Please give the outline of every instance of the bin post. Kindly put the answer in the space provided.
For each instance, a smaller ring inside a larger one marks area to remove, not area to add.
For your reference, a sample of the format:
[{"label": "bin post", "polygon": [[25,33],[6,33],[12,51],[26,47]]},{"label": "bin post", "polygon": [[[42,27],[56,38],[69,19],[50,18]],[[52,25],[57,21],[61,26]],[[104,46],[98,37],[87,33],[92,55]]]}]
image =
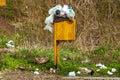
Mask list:
[{"label": "bin post", "polygon": [[60,50],[59,41],[58,40],[54,40],[54,64],[56,68],[57,68],[60,62]]}]

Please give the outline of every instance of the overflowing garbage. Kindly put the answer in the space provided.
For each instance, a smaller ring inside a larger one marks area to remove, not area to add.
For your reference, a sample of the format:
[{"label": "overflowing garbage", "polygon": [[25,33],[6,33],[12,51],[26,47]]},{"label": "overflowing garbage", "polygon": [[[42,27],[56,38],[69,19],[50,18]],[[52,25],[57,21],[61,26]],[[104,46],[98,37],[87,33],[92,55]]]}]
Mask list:
[{"label": "overflowing garbage", "polygon": [[56,6],[52,8],[48,11],[49,15],[50,16],[46,17],[45,21],[46,27],[45,25],[44,30],[48,30],[53,33],[53,25],[54,23],[68,20],[71,21],[73,20],[75,16],[75,12],[74,11],[70,5],[63,5],[63,6],[59,4],[60,5],[56,5]]},{"label": "overflowing garbage", "polygon": [[9,40],[6,44],[7,47],[10,48],[15,48],[14,43],[14,41],[13,40]]}]

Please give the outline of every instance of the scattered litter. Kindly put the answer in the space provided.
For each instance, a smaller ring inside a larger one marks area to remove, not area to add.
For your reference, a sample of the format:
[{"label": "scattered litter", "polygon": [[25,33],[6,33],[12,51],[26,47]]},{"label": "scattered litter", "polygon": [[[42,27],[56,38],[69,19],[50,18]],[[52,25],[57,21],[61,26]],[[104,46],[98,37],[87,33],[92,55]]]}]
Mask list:
[{"label": "scattered litter", "polygon": [[56,70],[52,68],[49,69],[50,73],[56,73]]},{"label": "scattered litter", "polygon": [[17,68],[21,70],[21,71],[25,70],[25,67],[20,66]]},{"label": "scattered litter", "polygon": [[35,58],[34,62],[38,64],[43,64],[49,61],[49,58],[44,56],[45,57]]},{"label": "scattered litter", "polygon": [[81,61],[81,63],[89,63],[91,61],[89,60],[83,60],[85,61]]},{"label": "scattered litter", "polygon": [[98,67],[102,69],[107,69],[107,68],[104,64],[98,63],[100,64],[96,64],[96,67]]},{"label": "scattered litter", "polygon": [[73,72],[69,72],[68,76],[71,77],[75,77],[76,76],[75,71],[71,71]]},{"label": "scattered litter", "polygon": [[107,74],[112,75],[113,75],[113,73],[117,71],[115,68],[112,68],[111,71],[108,71]]},{"label": "scattered litter", "polygon": [[78,71],[77,74],[80,74],[82,72]]},{"label": "scattered litter", "polygon": [[36,70],[34,72],[35,75],[39,75],[38,69],[39,70],[37,67]]},{"label": "scattered litter", "polygon": [[95,74],[94,73],[94,71],[92,69],[84,68],[79,69],[81,70],[81,72],[90,74],[91,75]]},{"label": "scattered litter", "polygon": [[113,75],[113,73],[109,71],[108,70],[107,74],[112,75]]},{"label": "scattered litter", "polygon": [[13,40],[9,40],[6,44],[7,47],[10,48],[15,48]]},{"label": "scattered litter", "polygon": [[85,68],[81,68],[81,71],[86,73],[90,73],[91,71],[91,69]]},{"label": "scattered litter", "polygon": [[113,69],[112,67],[111,72],[113,72],[113,73],[117,71],[114,67]]}]

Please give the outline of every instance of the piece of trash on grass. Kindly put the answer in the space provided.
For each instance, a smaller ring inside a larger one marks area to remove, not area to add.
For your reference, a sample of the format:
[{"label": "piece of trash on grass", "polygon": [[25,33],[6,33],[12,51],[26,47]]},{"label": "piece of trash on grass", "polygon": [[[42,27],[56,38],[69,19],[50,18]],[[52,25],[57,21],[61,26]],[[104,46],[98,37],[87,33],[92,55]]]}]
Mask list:
[{"label": "piece of trash on grass", "polygon": [[6,44],[7,47],[10,48],[15,48],[13,40],[9,40]]},{"label": "piece of trash on grass", "polygon": [[39,69],[37,67],[36,70],[34,72],[35,75],[39,75],[39,71],[38,73]]},{"label": "piece of trash on grass", "polygon": [[113,72],[113,73],[117,71],[114,67],[113,69],[112,67],[111,72]]},{"label": "piece of trash on grass", "polygon": [[96,64],[96,67],[98,67],[102,69],[107,69],[107,68],[104,64],[98,63],[100,64]]},{"label": "piece of trash on grass", "polygon": [[112,75],[113,75],[113,73],[109,71],[108,70],[107,74]]},{"label": "piece of trash on grass", "polygon": [[56,73],[56,70],[52,68],[50,68],[49,71],[51,73]]},{"label": "piece of trash on grass", "polygon": [[81,61],[81,63],[89,63],[91,61],[89,60],[85,59],[87,60]]},{"label": "piece of trash on grass", "polygon": [[43,57],[37,58],[35,58],[34,62],[38,64],[43,64],[49,61],[49,58],[44,56]]},{"label": "piece of trash on grass", "polygon": [[82,72],[78,71],[77,74],[80,74]]},{"label": "piece of trash on grass", "polygon": [[18,69],[20,69],[22,71],[26,70],[25,69],[25,67],[19,66]]},{"label": "piece of trash on grass", "polygon": [[86,68],[81,68],[80,70],[85,73],[87,73],[91,75],[95,74],[94,73],[94,70]]},{"label": "piece of trash on grass", "polygon": [[73,72],[69,72],[68,76],[71,77],[75,77],[76,76],[75,71],[71,71]]}]

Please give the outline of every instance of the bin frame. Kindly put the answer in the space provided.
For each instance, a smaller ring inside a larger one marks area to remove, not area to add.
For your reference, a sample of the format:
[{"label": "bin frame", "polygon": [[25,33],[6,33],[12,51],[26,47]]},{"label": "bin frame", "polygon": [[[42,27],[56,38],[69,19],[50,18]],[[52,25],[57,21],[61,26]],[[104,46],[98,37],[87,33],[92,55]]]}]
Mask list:
[{"label": "bin frame", "polygon": [[60,46],[59,45],[60,41],[74,41],[75,39],[75,37],[76,33],[75,35],[76,31],[75,33],[76,25],[76,20],[75,19],[72,21],[66,21],[55,23],[54,24],[54,64],[56,68],[57,68],[60,63]]}]

